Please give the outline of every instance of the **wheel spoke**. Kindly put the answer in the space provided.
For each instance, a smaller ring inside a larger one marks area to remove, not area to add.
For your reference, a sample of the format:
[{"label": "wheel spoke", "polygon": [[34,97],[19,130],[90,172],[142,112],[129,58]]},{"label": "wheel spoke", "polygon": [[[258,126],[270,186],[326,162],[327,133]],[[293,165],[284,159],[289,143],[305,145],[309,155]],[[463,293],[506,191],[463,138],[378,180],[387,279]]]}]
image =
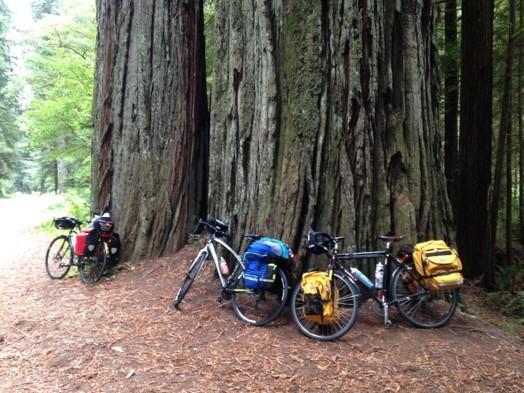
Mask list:
[{"label": "wheel spoke", "polygon": [[275,272],[275,282],[272,288],[267,290],[255,290],[243,287],[242,272],[239,271],[238,276],[232,284],[233,289],[231,295],[231,306],[238,317],[243,321],[247,323],[259,326],[264,325],[276,319],[280,314],[286,303],[288,292],[288,283],[286,275],[279,266]]},{"label": "wheel spoke", "polygon": [[339,318],[331,324],[316,323],[307,319],[304,306],[302,289],[299,283],[294,289],[291,301],[291,308],[293,319],[299,330],[305,335],[312,338],[320,340],[333,340],[342,337],[352,327],[356,320],[358,311],[358,300],[360,295],[356,286],[352,284],[342,272],[335,272],[333,278],[339,291],[338,304]]},{"label": "wheel spoke", "polygon": [[413,282],[424,283],[424,281],[419,279],[409,265],[404,265],[401,269],[396,271],[392,278],[392,288],[393,298],[401,316],[415,326],[423,328],[433,328],[445,325],[451,318],[455,312],[458,300],[458,295],[457,290],[443,291],[436,292],[421,288],[419,284],[417,288],[413,288]]},{"label": "wheel spoke", "polygon": [[53,279],[61,279],[67,274],[71,266],[71,262],[73,257],[68,236],[62,235],[53,240],[47,250],[45,262],[46,271],[49,277]]}]

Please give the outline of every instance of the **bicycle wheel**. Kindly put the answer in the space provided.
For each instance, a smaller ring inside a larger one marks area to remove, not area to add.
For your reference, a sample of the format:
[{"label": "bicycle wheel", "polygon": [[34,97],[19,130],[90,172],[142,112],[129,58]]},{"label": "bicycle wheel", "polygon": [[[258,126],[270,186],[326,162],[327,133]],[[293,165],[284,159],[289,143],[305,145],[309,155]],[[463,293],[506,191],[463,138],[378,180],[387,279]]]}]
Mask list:
[{"label": "bicycle wheel", "polygon": [[413,325],[420,328],[435,328],[443,326],[451,319],[456,309],[458,301],[458,289],[435,291],[429,290],[421,286],[412,286],[413,279],[406,279],[418,274],[413,269],[411,265],[405,265],[395,270],[392,278],[391,285],[392,297],[401,316]]},{"label": "bicycle wheel", "polygon": [[318,324],[308,320],[304,312],[303,294],[300,282],[294,288],[291,301],[291,309],[293,321],[301,332],[308,337],[323,341],[335,340],[346,334],[356,321],[358,313],[358,301],[359,291],[355,285],[341,272],[334,272],[333,277],[334,283],[338,289],[339,293],[338,307],[340,316],[336,323],[330,324]]},{"label": "bicycle wheel", "polygon": [[179,305],[189,290],[192,284],[196,277],[201,271],[207,256],[207,253],[200,253],[192,262],[185,276],[173,302],[173,306],[179,310]]},{"label": "bicycle wheel", "polygon": [[67,236],[63,235],[55,238],[50,244],[46,252],[45,265],[48,276],[52,279],[61,279],[65,277],[70,270],[73,260],[73,253]]},{"label": "bicycle wheel", "polygon": [[89,256],[79,257],[78,270],[79,268],[80,278],[81,282],[85,284],[93,284],[99,281],[103,274],[106,266],[108,257],[106,251],[104,242],[99,242],[96,246],[93,255]]},{"label": "bicycle wheel", "polygon": [[249,324],[260,326],[267,324],[277,318],[282,311],[286,303],[288,295],[288,281],[285,273],[279,266],[275,271],[275,282],[270,290],[256,290],[244,288],[243,283],[243,271],[239,270],[236,274],[239,276],[233,282],[231,295],[231,306],[236,315],[243,321]]}]

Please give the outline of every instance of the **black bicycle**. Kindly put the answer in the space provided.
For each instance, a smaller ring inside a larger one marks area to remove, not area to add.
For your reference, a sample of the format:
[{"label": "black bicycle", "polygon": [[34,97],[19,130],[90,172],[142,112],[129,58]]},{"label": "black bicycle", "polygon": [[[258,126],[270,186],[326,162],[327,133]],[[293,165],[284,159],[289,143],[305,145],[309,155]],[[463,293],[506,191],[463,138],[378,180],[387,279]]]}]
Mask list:
[{"label": "black bicycle", "polygon": [[[399,241],[405,236],[379,236],[378,238],[386,243],[384,250],[346,253],[338,253],[338,245],[344,239],[325,233],[310,231],[306,243],[307,248],[317,254],[324,254],[329,257],[328,270],[332,272],[340,293],[339,300],[340,318],[336,323],[329,325],[321,325],[310,322],[304,312],[303,296],[300,283],[295,287],[291,301],[291,308],[293,320],[301,332],[307,336],[321,340],[332,340],[343,336],[353,325],[357,317],[359,305],[368,299],[372,299],[374,311],[383,316],[385,326],[392,324],[389,318],[389,307],[395,305],[401,316],[415,327],[424,328],[436,328],[446,325],[455,313],[459,297],[459,289],[434,290],[427,286],[424,278],[419,275],[413,265],[411,254],[407,251],[395,256],[393,252],[393,243]],[[375,276],[373,281],[351,264],[354,262],[369,259],[378,259],[375,265]]]},{"label": "black bicycle", "polygon": [[[191,263],[173,302],[174,307],[179,309],[180,304],[187,294],[194,281],[203,268],[206,261],[213,262],[222,288],[219,297],[219,301],[230,300],[230,305],[237,316],[246,323],[259,326],[264,325],[276,319],[284,308],[288,295],[288,281],[286,273],[280,265],[274,270],[274,283],[268,288],[253,289],[244,285],[244,274],[246,267],[244,260],[221,238],[228,237],[229,226],[217,219],[199,220],[193,234],[199,234],[206,231],[207,236],[205,244]],[[251,234],[243,235],[252,241],[257,240],[262,236]]]},{"label": "black bicycle", "polygon": [[85,284],[93,284],[100,280],[106,267],[109,253],[108,247],[108,243],[101,238],[93,244],[92,248],[87,255],[77,256],[74,251],[76,239],[80,231],[81,221],[73,217],[62,217],[53,219],[53,223],[56,228],[62,230],[68,230],[69,233],[59,236],[52,240],[46,252],[45,262],[46,272],[51,279],[63,279],[68,273],[73,266],[77,266],[81,282]]}]

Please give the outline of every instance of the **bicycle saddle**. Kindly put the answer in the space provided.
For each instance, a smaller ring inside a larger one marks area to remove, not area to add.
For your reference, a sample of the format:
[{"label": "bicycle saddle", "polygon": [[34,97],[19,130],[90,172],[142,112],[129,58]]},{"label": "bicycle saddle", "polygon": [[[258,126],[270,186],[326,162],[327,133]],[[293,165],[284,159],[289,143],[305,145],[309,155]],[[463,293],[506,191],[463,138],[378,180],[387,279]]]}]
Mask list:
[{"label": "bicycle saddle", "polygon": [[392,242],[401,240],[402,239],[406,236],[405,235],[401,235],[397,236],[393,235],[381,235],[383,236],[378,236],[378,237],[380,240]]}]

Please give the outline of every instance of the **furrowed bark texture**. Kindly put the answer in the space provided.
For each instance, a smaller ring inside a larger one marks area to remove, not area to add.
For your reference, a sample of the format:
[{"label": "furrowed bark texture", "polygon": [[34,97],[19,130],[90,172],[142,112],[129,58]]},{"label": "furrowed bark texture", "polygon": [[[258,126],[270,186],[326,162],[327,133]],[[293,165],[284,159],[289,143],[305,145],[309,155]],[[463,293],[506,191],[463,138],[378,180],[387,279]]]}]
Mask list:
[{"label": "furrowed bark texture", "polygon": [[448,193],[453,206],[456,206],[455,197],[455,191],[458,173],[458,117],[459,91],[458,68],[457,13],[457,0],[446,0],[444,5],[445,7],[445,49],[446,53],[444,57],[444,82],[445,118],[444,122],[445,134],[445,172],[447,180],[448,189]]},{"label": "furrowed bark texture", "polygon": [[485,284],[491,283],[494,271],[491,259],[489,205],[488,191],[491,183],[492,95],[492,77],[493,73],[492,56],[493,20],[493,0],[464,0],[462,4],[461,71],[459,159],[460,172],[457,187],[457,223],[457,242],[464,265],[464,274],[468,277],[484,275]]},{"label": "furrowed bark texture", "polygon": [[281,237],[297,248],[309,226],[345,236],[347,244],[362,248],[375,247],[376,236],[390,232],[407,235],[407,242],[436,237],[452,240],[452,214],[446,191],[441,136],[437,121],[437,104],[436,51],[433,40],[434,17],[431,2],[411,0],[378,2],[362,0],[342,1],[218,0],[215,18],[215,62],[211,120],[209,212],[231,223],[238,243],[243,232],[256,231]]},{"label": "furrowed bark texture", "polygon": [[207,194],[208,119],[204,72],[202,1],[108,0],[97,0],[98,27],[94,120],[92,179],[92,205],[95,212],[107,206],[111,208],[118,232],[122,236],[124,256],[134,259],[162,255],[182,247],[197,216],[205,215]]}]

